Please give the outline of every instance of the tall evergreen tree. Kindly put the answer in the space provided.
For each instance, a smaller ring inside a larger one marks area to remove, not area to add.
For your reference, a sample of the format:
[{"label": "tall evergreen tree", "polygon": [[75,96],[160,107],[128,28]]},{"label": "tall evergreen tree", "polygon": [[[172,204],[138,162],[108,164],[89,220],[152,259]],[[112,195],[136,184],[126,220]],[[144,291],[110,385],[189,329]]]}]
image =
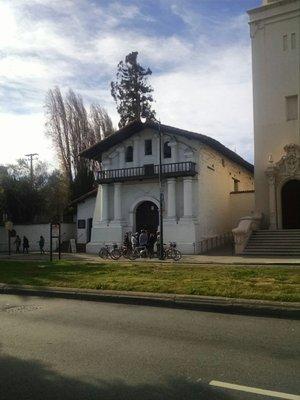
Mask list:
[{"label": "tall evergreen tree", "polygon": [[143,117],[150,120],[155,118],[155,111],[151,108],[153,100],[152,94],[153,89],[147,81],[147,77],[153,73],[149,68],[145,69],[137,61],[138,52],[132,52],[125,57],[125,61],[120,61],[118,65],[117,75],[117,79],[115,82],[111,82],[111,93],[117,105],[117,110],[120,116],[119,127],[120,128],[132,121]]}]

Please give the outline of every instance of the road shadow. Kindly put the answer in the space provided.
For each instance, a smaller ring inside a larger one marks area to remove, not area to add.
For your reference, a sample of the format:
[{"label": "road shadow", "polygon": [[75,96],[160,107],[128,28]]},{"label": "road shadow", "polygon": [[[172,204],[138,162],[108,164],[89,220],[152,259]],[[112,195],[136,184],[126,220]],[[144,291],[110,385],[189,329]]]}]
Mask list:
[{"label": "road shadow", "polygon": [[218,389],[202,383],[194,382],[189,381],[181,377],[170,377],[162,384],[150,384],[129,385],[124,381],[118,380],[107,381],[101,379],[101,370],[99,370],[99,379],[92,383],[81,381],[70,377],[64,376],[51,369],[46,365],[34,360],[24,360],[4,354],[0,354],[0,400],[75,400],[79,399],[94,400],[172,400],[231,400],[235,398],[231,395],[224,394]]}]

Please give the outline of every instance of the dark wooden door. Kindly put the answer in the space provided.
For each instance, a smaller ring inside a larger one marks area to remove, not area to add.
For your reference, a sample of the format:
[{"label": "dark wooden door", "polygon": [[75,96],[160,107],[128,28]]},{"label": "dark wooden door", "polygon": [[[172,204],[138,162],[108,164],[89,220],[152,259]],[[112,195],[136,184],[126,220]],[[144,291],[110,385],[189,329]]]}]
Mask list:
[{"label": "dark wooden door", "polygon": [[283,186],[282,191],[282,225],[283,229],[300,229],[300,180],[290,180]]},{"label": "dark wooden door", "polygon": [[154,164],[145,164],[144,167],[145,175],[148,176],[153,176],[154,174]]},{"label": "dark wooden door", "polygon": [[159,217],[158,208],[153,202],[149,201],[145,201],[138,206],[136,210],[136,231],[140,232],[141,228],[149,231],[150,232],[154,233],[157,231],[159,223]]}]

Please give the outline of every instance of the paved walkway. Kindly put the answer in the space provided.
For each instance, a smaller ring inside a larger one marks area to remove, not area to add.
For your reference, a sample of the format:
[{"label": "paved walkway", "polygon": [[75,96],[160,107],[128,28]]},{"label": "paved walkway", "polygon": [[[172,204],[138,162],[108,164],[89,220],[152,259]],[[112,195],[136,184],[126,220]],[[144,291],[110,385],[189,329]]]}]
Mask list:
[{"label": "paved walkway", "polygon": [[[234,256],[226,254],[219,254],[216,252],[215,254],[195,255],[184,255],[179,263],[196,264],[227,264],[262,265],[273,264],[280,265],[300,265],[300,258],[284,257],[264,257]],[[49,254],[41,255],[39,253],[21,254],[12,254],[10,257],[6,254],[0,253],[0,260],[22,260],[26,261],[35,260],[49,260]],[[100,258],[97,255],[82,253],[73,254],[69,253],[62,253],[62,260],[73,260],[95,262],[99,262]],[[138,259],[137,261],[152,262],[159,261],[156,259],[144,259],[146,260]],[[59,259],[56,253],[53,258],[55,260]],[[173,261],[167,260],[162,263],[169,263]],[[121,259],[122,262],[126,261],[125,259]]]}]

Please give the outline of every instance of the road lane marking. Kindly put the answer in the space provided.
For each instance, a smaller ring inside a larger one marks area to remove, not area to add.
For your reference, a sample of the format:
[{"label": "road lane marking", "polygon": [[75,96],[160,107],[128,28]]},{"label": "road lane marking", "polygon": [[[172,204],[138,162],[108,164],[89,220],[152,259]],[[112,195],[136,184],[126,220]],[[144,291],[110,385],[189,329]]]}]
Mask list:
[{"label": "road lane marking", "polygon": [[274,391],[267,390],[256,388],[245,386],[234,384],[223,382],[212,380],[209,384],[213,386],[225,388],[235,390],[251,393],[257,394],[274,397],[283,399],[296,400],[300,400],[300,396],[298,395],[291,394]]}]

